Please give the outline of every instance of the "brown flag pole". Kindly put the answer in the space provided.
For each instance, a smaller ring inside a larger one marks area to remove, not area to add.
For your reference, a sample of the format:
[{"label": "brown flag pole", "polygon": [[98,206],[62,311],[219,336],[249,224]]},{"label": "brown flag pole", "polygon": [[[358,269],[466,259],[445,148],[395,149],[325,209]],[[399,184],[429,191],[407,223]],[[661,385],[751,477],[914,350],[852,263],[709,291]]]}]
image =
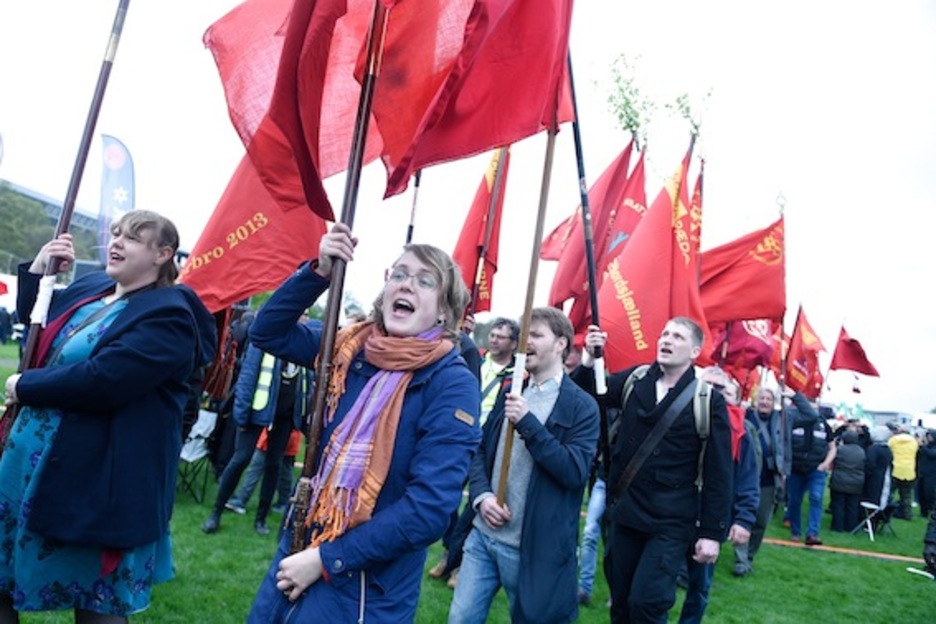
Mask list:
[{"label": "brown flag pole", "polygon": [[466,312],[466,316],[473,316],[476,310],[477,302],[480,295],[480,286],[484,275],[485,259],[489,248],[493,230],[494,213],[503,187],[503,171],[504,161],[507,156],[508,147],[500,147],[498,153],[495,174],[485,225],[485,231],[482,246],[479,251],[479,257],[473,284],[470,302]]},{"label": "brown flag pole", "polygon": [[[324,329],[316,371],[316,381],[302,472],[297,487],[291,516],[292,530],[291,552],[296,553],[306,548],[308,531],[305,525],[311,502],[311,485],[320,446],[330,373],[341,306],[346,269],[346,262],[335,258],[325,311]],[[368,128],[376,83],[379,74],[389,15],[389,9],[379,0],[375,0],[375,7],[367,42],[366,71],[363,80],[356,119],[345,187],[340,222],[353,227]]]},{"label": "brown flag pole", "polygon": [[[545,215],[548,197],[558,124],[554,114],[554,121],[547,135],[547,144],[534,237],[524,310],[518,342],[511,391],[518,394],[522,393],[522,384],[525,371],[526,352],[529,333],[539,258],[544,230]],[[500,506],[504,505],[514,433],[514,425],[506,419],[506,435],[497,493],[497,501]]]},{"label": "brown flag pole", "polygon": [[[125,20],[129,0],[120,0],[115,16],[102,63],[64,201],[55,232],[55,239],[68,232],[76,201],[110,74]],[[30,324],[24,351],[19,363],[18,373],[30,368],[39,363],[33,362],[51,302],[52,292],[60,263],[57,258],[51,258],[47,265],[40,283],[39,294],[30,315]],[[0,428],[0,442],[5,443],[18,413],[18,403],[8,407],[2,417]],[[0,455],[4,447],[0,446]]]}]

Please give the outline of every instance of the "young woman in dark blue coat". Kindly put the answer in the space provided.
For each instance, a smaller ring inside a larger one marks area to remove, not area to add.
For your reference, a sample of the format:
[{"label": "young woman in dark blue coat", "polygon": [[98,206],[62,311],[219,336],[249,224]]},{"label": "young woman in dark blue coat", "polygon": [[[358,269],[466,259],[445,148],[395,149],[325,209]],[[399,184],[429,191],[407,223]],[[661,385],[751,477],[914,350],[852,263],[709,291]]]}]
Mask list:
[{"label": "young woman in dark blue coat", "polygon": [[173,577],[169,530],[181,440],[181,421],[193,371],[211,361],[217,344],[214,320],[190,288],[172,285],[178,273],[173,262],[179,235],[171,222],[155,213],[134,210],[113,226],[106,271],[85,275],[65,289],[53,291],[54,278],[40,278],[52,258],[61,260],[60,271],[68,268],[75,256],[68,233],[46,244],[29,267],[19,267],[18,313],[25,319],[38,295],[52,297],[47,326],[41,335],[35,361],[41,364],[5,380],[6,403],[21,406],[0,462],[0,623],[17,622],[19,611],[75,609],[76,623],[119,623],[148,606],[153,584]]}]

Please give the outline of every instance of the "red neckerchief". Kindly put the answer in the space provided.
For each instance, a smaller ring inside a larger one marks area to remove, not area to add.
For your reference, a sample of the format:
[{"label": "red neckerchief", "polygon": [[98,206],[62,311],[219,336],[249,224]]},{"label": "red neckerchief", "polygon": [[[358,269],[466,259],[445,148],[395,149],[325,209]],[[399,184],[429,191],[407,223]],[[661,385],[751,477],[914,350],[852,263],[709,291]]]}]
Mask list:
[{"label": "red neckerchief", "polygon": [[50,350],[53,341],[60,331],[77,309],[86,304],[102,298],[111,293],[106,292],[94,295],[79,301],[56,318],[48,322],[47,326],[41,330],[36,352],[30,364],[35,363],[32,368],[40,367],[44,364],[44,360]]}]

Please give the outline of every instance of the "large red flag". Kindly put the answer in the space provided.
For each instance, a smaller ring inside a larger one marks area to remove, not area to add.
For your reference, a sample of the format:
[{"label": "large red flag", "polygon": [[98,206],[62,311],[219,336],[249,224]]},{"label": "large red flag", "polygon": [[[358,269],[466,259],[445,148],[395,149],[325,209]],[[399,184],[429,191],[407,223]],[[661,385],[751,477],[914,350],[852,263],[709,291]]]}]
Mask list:
[{"label": "large red flag", "polygon": [[215,312],[254,294],[276,288],[304,260],[314,257],[317,253],[319,241],[326,231],[326,222],[308,210],[282,211],[259,178],[249,158],[244,156],[181,272],[181,280],[196,291],[210,311]]},{"label": "large red flag", "polygon": [[[508,145],[574,118],[567,70],[568,46],[573,0],[477,0],[468,20],[460,53],[449,74],[402,152],[393,147],[383,151],[388,173],[387,196],[403,192],[413,171],[427,166],[487,151],[497,146]],[[374,116],[384,135],[387,122],[398,124],[399,110],[378,96],[374,105]],[[411,54],[406,41],[405,56]]]},{"label": "large red flag", "polygon": [[[374,9],[375,0],[249,0],[215,23],[204,36],[215,57],[225,89],[231,117],[264,183],[284,209],[308,204],[325,218],[334,218],[320,180],[343,170],[347,167],[357,112],[366,36]],[[404,129],[402,139],[391,124],[370,124],[363,162],[373,160],[385,150],[385,141],[407,141],[451,70],[458,55],[475,0],[428,0],[416,1],[377,0],[394,7],[387,27],[382,69],[375,96],[395,108],[395,123]],[[292,172],[282,178],[283,170]]]},{"label": "large red flag", "polygon": [[821,390],[822,378],[819,372],[818,355],[819,351],[825,351],[824,347],[809,323],[801,306],[790,341],[790,347],[787,355],[786,370],[786,385],[812,399],[817,398]]},{"label": "large red flag", "polygon": [[[645,150],[641,155],[633,171],[621,186],[626,169],[618,158],[602,175],[589,193],[590,205],[596,206],[596,215],[593,221],[593,235],[598,286],[603,282],[609,259],[621,253],[646,211],[645,176]],[[591,308],[587,277],[587,267],[584,250],[584,238],[581,221],[581,212],[577,210],[567,244],[561,252],[549,299],[551,305],[558,305],[569,297],[575,300],[568,315],[577,332],[584,332],[587,325],[591,323]]]},{"label": "large red flag", "polygon": [[[479,186],[458,240],[452,257],[459,266],[466,285],[471,293],[477,277],[479,284],[477,301],[473,302],[475,312],[490,311],[494,276],[497,269],[500,224],[509,163],[509,147],[504,150],[504,162],[500,163],[501,150],[496,151],[482,181]],[[497,191],[497,199],[494,206],[489,238],[480,275],[477,274],[480,255],[484,247],[492,196],[495,191],[495,182],[499,187]],[[500,165],[500,175],[498,183],[498,169]]]},{"label": "large red flag", "polygon": [[[411,172],[424,166],[477,153],[511,143],[545,128],[555,117],[559,122],[571,119],[569,92],[564,72],[572,0],[378,0],[392,6],[373,106],[374,121],[369,127],[364,163],[381,154],[388,171],[388,195],[404,190]],[[290,11],[287,0],[249,0],[210,28],[204,39],[215,56],[226,91],[230,113],[263,182],[284,209],[307,204],[326,219],[334,217],[320,180],[347,167],[359,97],[364,43],[375,0],[311,0],[295,2]],[[278,65],[267,62],[279,49]]]},{"label": "large red flag", "polygon": [[691,149],[680,166],[666,184],[644,216],[627,245],[610,259],[606,278],[599,289],[599,307],[602,328],[608,333],[606,354],[609,370],[619,370],[631,365],[653,361],[656,341],[667,320],[676,316],[686,316],[694,320],[707,332],[707,326],[699,297],[697,275],[697,255],[690,241],[695,219],[702,217],[700,213],[690,212],[686,179],[691,155]]},{"label": "large red flag", "polygon": [[755,318],[782,319],[786,307],[784,229],[783,217],[764,229],[746,235],[736,240],[701,254],[701,269],[700,290],[706,317],[710,322],[740,320]]},{"label": "large red flag", "polygon": [[[626,147],[604,171],[595,183],[588,191],[588,196],[592,219],[592,226],[596,266],[600,275],[602,266],[599,260],[600,251],[604,251],[604,241],[607,237],[609,224],[613,225],[614,219],[621,204],[622,194],[627,182],[633,144],[632,140]],[[565,222],[546,237],[547,241],[565,237],[565,243],[561,249],[548,301],[550,305],[557,305],[570,298],[579,296],[587,292],[588,285],[583,222],[580,205],[574,211],[568,234],[564,232]],[[551,250],[547,248],[547,255],[551,254]],[[540,257],[544,258],[542,248]]]},{"label": "large red flag", "polygon": [[768,366],[778,380],[781,379],[782,363],[789,351],[790,343],[790,338],[783,330],[783,326],[782,322],[777,322],[772,336],[772,354]]},{"label": "large red flag", "polygon": [[876,368],[868,359],[862,346],[858,340],[850,337],[842,326],[830,366],[830,370],[844,369],[872,376],[880,376]]}]

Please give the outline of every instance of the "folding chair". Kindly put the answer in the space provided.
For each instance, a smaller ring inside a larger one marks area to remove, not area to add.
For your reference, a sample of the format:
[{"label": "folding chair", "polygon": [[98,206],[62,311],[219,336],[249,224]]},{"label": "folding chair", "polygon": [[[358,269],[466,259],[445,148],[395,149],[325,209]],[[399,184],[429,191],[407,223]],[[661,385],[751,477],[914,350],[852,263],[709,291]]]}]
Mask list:
[{"label": "folding chair", "polygon": [[866,530],[872,542],[875,540],[875,530],[877,530],[879,535],[883,534],[888,529],[893,536],[896,537],[896,533],[891,523],[891,516],[896,508],[896,504],[889,504],[883,508],[878,505],[868,501],[861,501],[860,504],[865,514],[864,520],[855,527],[850,533],[854,534],[860,530]]},{"label": "folding chair", "polygon": [[218,416],[216,412],[201,409],[198,417],[181,449],[179,467],[179,477],[177,487],[189,492],[197,503],[201,503],[204,499],[207,487],[208,477],[212,470],[209,454],[208,441],[215,428]]}]

